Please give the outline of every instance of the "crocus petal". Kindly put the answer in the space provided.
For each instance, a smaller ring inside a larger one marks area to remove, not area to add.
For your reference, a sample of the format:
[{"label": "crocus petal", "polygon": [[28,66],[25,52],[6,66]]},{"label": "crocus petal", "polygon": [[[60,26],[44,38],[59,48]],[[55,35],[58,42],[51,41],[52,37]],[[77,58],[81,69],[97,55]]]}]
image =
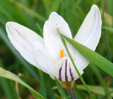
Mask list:
[{"label": "crocus petal", "polygon": [[101,25],[102,21],[101,23],[101,17],[98,7],[95,5],[94,4],[91,8],[91,9],[87,15],[77,34],[74,39],[76,41],[84,45],[93,50],[95,50],[100,38],[101,34]]},{"label": "crocus petal", "polygon": [[[62,82],[67,82],[75,80],[79,78],[79,76],[76,71],[69,57],[64,57],[60,59],[55,65],[54,72],[55,77],[56,75],[57,80],[64,81]],[[81,75],[83,74],[83,71],[77,67],[78,70]]]},{"label": "crocus petal", "polygon": [[33,56],[35,61],[37,65],[37,68],[41,69],[43,71],[51,76],[51,78],[55,79],[54,78],[53,73],[54,65],[52,61],[53,59],[51,55],[46,51],[44,46],[42,46],[42,44],[40,42],[36,41],[34,41],[33,50]]},{"label": "crocus petal", "polygon": [[76,59],[78,51],[71,45],[73,44],[71,44],[67,41],[65,39],[67,47],[70,54],[74,62],[75,58]]},{"label": "crocus petal", "polygon": [[[98,8],[96,5],[93,5],[91,8],[91,9],[87,15],[83,23],[74,39],[76,41],[84,45],[94,51],[96,48],[98,44],[101,34],[101,22],[102,24],[101,20],[101,16]],[[89,63],[89,61],[84,58],[80,53],[78,53],[76,58],[75,60],[75,64],[79,65],[83,70]]]},{"label": "crocus petal", "polygon": [[[67,23],[66,22],[61,16],[54,12],[53,11],[49,17],[49,20],[46,21],[44,25],[44,39],[46,48],[51,55],[54,59],[55,60],[54,62],[58,61],[60,58],[60,50],[62,49],[66,49],[65,48],[60,37],[59,33],[60,33],[70,38],[72,38],[71,32]],[[65,50],[64,50],[64,54],[66,54]]]},{"label": "crocus petal", "polygon": [[17,23],[13,22],[7,22],[6,26],[6,30],[8,34],[8,36],[10,40],[13,45],[25,59],[26,60],[33,65],[36,66],[36,64],[33,58],[32,51],[32,46],[34,41],[39,41],[43,46],[44,44],[44,42],[42,38],[34,32],[31,30]]}]

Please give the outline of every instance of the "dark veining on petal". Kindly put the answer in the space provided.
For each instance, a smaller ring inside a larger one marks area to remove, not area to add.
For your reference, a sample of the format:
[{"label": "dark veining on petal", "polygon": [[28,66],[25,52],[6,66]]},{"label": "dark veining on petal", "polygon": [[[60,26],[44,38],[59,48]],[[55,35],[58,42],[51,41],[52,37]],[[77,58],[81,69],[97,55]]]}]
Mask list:
[{"label": "dark veining on petal", "polygon": [[71,68],[69,68],[71,79],[72,82],[74,79],[73,74],[71,70]]},{"label": "dark veining on petal", "polygon": [[18,38],[16,38],[15,34],[14,36],[15,31],[13,26],[9,25],[11,26],[7,26],[7,27],[10,32],[11,36],[13,36],[13,38],[21,47],[25,49],[30,53],[30,51],[22,44],[23,43],[19,41]]},{"label": "dark veining on petal", "polygon": [[65,65],[65,79],[67,83],[68,81],[67,70],[67,60],[66,58]]},{"label": "dark veining on petal", "polygon": [[15,30],[18,34],[27,44],[31,46],[29,41],[19,32],[21,31],[18,31],[15,27]]},{"label": "dark veining on petal", "polygon": [[[96,33],[94,30],[96,30],[96,28],[93,28],[97,25],[98,26],[96,23],[96,19],[95,21],[96,17],[96,10],[94,14],[94,19],[92,20],[94,20],[91,26],[91,27],[86,30],[88,33],[84,38],[82,41],[85,43],[87,43],[87,39],[90,37],[89,41],[90,40],[92,40],[91,37],[96,37],[95,36],[95,32]],[[92,32],[93,30],[94,32]],[[88,32],[88,30],[89,30],[89,31]],[[93,33],[93,36],[92,35]]]},{"label": "dark veining on petal", "polygon": [[61,73],[62,69],[62,67],[63,63],[62,62],[61,68],[59,70],[59,80],[62,81]]}]

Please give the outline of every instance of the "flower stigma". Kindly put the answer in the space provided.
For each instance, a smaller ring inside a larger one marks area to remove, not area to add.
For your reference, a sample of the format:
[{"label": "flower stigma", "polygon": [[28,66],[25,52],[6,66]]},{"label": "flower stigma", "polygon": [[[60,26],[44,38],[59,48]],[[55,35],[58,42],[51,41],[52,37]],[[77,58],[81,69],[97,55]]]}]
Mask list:
[{"label": "flower stigma", "polygon": [[62,49],[61,51],[60,49],[60,55],[62,59],[64,55],[64,49]]}]

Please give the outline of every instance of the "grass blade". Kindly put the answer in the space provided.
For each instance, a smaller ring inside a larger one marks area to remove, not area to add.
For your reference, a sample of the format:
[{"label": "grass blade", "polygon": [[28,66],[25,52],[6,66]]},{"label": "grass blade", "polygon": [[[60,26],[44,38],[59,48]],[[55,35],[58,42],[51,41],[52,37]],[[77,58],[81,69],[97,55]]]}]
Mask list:
[{"label": "grass blade", "polygon": [[51,10],[51,13],[53,11],[57,11],[60,3],[61,3],[61,0],[55,0],[53,3]]},{"label": "grass blade", "polygon": [[[105,95],[105,92],[103,87],[101,86],[95,86],[87,85],[90,91],[97,94],[104,95]],[[77,85],[77,88],[81,90],[86,90],[85,86],[81,85]],[[108,88],[109,92],[110,92],[110,96],[112,96],[113,98],[113,91],[112,93],[113,89],[113,88]]]},{"label": "grass blade", "polygon": [[56,78],[56,83],[58,87],[58,90],[61,95],[63,99],[68,99],[67,96],[64,91],[62,86],[60,84]]},{"label": "grass blade", "polygon": [[[15,89],[11,88],[11,85],[7,79],[0,77],[0,83],[4,92],[7,99],[11,99],[15,97],[17,99],[18,99],[17,95],[15,91],[12,91]],[[1,59],[0,60],[0,67],[4,67]]]},{"label": "grass blade", "polygon": [[46,18],[41,15],[42,14],[37,13],[32,10],[28,8],[22,4],[18,2],[14,3],[20,8],[26,11],[26,12],[39,19],[43,22],[45,22]]},{"label": "grass blade", "polygon": [[[104,28],[103,30],[103,34],[105,41],[107,49],[107,56],[110,61],[112,60],[112,54],[110,49],[109,42],[106,30]],[[102,0],[102,20],[103,24],[101,25],[105,26],[105,22],[104,13],[104,4],[105,0]]]},{"label": "grass blade", "polygon": [[6,78],[17,82],[19,83],[27,88],[28,88],[28,89],[36,99],[43,99],[45,98],[38,93],[32,88],[20,79],[19,77],[12,73],[2,68],[0,68],[0,77]]},{"label": "grass blade", "polygon": [[94,99],[93,95],[92,94],[88,88],[84,80],[80,74],[76,66],[75,67],[75,63],[74,63],[72,58],[67,47],[65,40],[62,38],[64,45],[67,51],[72,63],[73,63],[73,65],[76,71],[80,78],[80,79],[85,87],[92,98],[93,99]]},{"label": "grass blade", "polygon": [[76,48],[80,53],[94,64],[106,72],[110,75],[113,76],[113,64],[109,61],[97,53],[84,46],[73,40],[63,35],[61,36],[64,38]]},{"label": "grass blade", "polygon": [[43,0],[43,2],[45,9],[47,17],[49,16],[50,12],[49,0]]},{"label": "grass blade", "polygon": [[91,63],[91,67],[92,71],[94,71],[97,78],[103,87],[104,91],[108,98],[109,95],[109,91],[108,88],[105,83],[98,68],[95,66],[94,67]]},{"label": "grass blade", "polygon": [[104,27],[106,26],[102,27],[104,29],[109,30],[107,31],[113,32],[113,28],[109,27]]},{"label": "grass blade", "polygon": [[42,71],[38,69],[39,74],[41,79],[40,90],[40,94],[42,94],[46,99],[47,97],[46,88],[44,84],[45,80],[44,82],[43,72]]}]

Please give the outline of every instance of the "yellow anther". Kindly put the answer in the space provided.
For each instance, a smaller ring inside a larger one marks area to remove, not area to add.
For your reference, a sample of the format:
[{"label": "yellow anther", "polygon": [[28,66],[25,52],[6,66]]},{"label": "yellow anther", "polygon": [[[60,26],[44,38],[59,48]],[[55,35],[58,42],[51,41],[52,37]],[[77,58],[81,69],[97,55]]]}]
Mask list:
[{"label": "yellow anther", "polygon": [[61,51],[60,49],[60,53],[61,59],[64,55],[64,49],[62,49]]}]

